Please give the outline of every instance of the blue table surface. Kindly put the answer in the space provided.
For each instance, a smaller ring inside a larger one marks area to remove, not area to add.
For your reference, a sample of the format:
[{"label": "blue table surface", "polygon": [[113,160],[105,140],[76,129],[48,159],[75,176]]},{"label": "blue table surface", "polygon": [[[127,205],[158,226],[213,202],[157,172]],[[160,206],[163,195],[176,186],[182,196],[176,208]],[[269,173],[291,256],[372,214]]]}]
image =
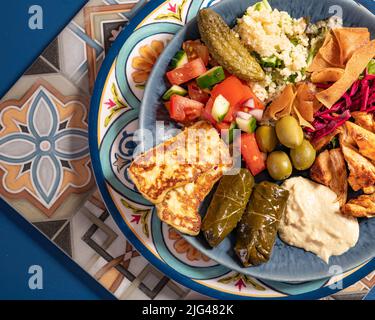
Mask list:
[{"label": "blue table surface", "polygon": [[[0,198],[0,299],[113,299],[114,297],[84,271]],[[0,40],[3,45],[0,51],[0,68],[1,72],[0,89],[0,98],[23,73],[26,69],[39,55],[48,43],[52,41],[87,1],[88,0],[19,0],[17,1],[8,1],[2,8],[0,23]],[[37,3],[43,9],[43,30],[33,30],[29,28],[29,7]],[[32,276],[29,272],[29,268],[34,265],[41,266],[43,273],[43,289],[30,289],[29,280]],[[357,0],[373,12],[375,12],[375,0]],[[374,294],[369,294],[369,298],[374,299]]]},{"label": "blue table surface", "polygon": [[[80,267],[48,240],[27,221],[7,204],[3,200],[0,204],[0,299],[85,299],[89,300],[104,299],[114,299],[114,296],[106,290],[85,271]],[[39,270],[36,272],[35,266]],[[38,285],[36,289],[34,285]]]}]

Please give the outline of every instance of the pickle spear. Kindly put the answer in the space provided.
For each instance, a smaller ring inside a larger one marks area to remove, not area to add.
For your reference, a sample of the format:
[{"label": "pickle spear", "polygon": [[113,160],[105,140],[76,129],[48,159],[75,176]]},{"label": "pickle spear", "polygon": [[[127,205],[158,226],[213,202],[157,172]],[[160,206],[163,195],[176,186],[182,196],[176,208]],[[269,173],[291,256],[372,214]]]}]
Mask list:
[{"label": "pickle spear", "polygon": [[250,53],[235,34],[229,27],[222,18],[222,17],[211,9],[201,9],[198,15],[198,25],[202,40],[208,48],[210,53],[215,60],[230,73],[245,81],[262,81],[265,77],[265,73],[255,58]]}]

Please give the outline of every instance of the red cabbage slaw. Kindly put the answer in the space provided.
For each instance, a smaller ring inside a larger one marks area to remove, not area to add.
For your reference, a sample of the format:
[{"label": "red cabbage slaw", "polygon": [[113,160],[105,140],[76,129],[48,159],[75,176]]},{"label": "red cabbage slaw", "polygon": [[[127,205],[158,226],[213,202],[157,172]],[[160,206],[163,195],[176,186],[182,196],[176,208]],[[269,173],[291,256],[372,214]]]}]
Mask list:
[{"label": "red cabbage slaw", "polygon": [[[340,100],[329,109],[324,106],[314,114],[314,120],[312,124],[315,129],[305,128],[306,132],[311,136],[312,141],[316,141],[334,132],[339,127],[351,118],[351,112],[360,111],[368,113],[375,111],[375,74],[369,74],[366,70],[362,79],[358,79],[352,86],[343,96]],[[333,84],[318,84],[317,87],[320,88],[325,89],[331,86]]]}]

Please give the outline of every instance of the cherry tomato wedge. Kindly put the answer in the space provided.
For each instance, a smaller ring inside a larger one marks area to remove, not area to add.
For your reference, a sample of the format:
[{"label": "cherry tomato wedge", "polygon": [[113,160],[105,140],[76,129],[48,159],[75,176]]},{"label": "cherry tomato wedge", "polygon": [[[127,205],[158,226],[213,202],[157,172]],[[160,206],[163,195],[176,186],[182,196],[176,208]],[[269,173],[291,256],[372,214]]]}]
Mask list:
[{"label": "cherry tomato wedge", "polygon": [[183,43],[183,49],[187,54],[189,62],[197,58],[201,58],[205,65],[207,65],[209,61],[209,52],[207,47],[199,40],[188,40]]},{"label": "cherry tomato wedge", "polygon": [[204,106],[203,104],[197,101],[192,100],[188,98],[177,95],[173,95],[170,100],[170,105],[169,110],[171,118],[179,122],[186,122],[194,120],[200,117]]},{"label": "cherry tomato wedge", "polygon": [[249,87],[244,85],[238,78],[234,76],[230,76],[222,82],[214,87],[212,91],[211,96],[214,100],[218,95],[223,95],[230,104],[230,109],[224,119],[224,122],[232,122],[234,119],[235,113],[240,110],[241,104],[252,97],[252,93]]},{"label": "cherry tomato wedge", "polygon": [[202,103],[205,104],[207,103],[210,97],[208,93],[203,91],[201,88],[199,88],[195,81],[188,83],[188,94],[190,98],[194,100]]},{"label": "cherry tomato wedge", "polygon": [[265,108],[264,104],[261,102],[253,92],[250,87],[244,84],[244,91],[246,99],[244,100],[246,101],[252,98],[254,101],[254,103],[255,109],[259,109],[264,110]]},{"label": "cherry tomato wedge", "polygon": [[207,71],[207,70],[204,63],[201,58],[197,58],[197,59],[187,63],[181,67],[173,70],[169,71],[166,75],[169,81],[172,85],[179,85],[187,82],[198,77]]},{"label": "cherry tomato wedge", "polygon": [[259,148],[256,141],[255,134],[243,133],[241,136],[241,153],[247,167],[251,172],[255,176],[266,169],[265,154],[262,153]]},{"label": "cherry tomato wedge", "polygon": [[206,120],[210,122],[211,124],[216,125],[217,123],[213,117],[212,115],[212,111],[214,103],[214,99],[211,97],[206,104],[206,105],[202,112],[202,117]]}]

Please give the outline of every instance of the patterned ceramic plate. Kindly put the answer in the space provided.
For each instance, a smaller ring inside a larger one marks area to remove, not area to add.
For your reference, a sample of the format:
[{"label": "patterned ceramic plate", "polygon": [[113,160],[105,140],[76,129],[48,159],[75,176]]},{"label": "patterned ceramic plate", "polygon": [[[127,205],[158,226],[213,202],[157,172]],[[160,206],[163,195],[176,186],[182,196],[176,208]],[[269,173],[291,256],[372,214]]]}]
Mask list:
[{"label": "patterned ceramic plate", "polygon": [[332,270],[332,278],[310,282],[294,284],[275,282],[266,282],[237,273],[214,262],[192,247],[175,231],[159,221],[152,206],[138,193],[127,175],[126,170],[132,160],[132,155],[136,146],[134,133],[138,127],[139,104],[143,96],[145,84],[156,60],[171,39],[187,21],[194,17],[200,8],[209,6],[219,1],[207,0],[152,0],[118,37],[106,58],[99,73],[91,103],[90,116],[90,148],[93,167],[97,182],[106,205],[120,228],[141,254],[165,274],[180,283],[203,294],[218,298],[229,299],[284,298],[319,298],[333,293],[357,281],[374,269],[375,261],[368,262],[359,267],[344,274],[337,270]]}]

